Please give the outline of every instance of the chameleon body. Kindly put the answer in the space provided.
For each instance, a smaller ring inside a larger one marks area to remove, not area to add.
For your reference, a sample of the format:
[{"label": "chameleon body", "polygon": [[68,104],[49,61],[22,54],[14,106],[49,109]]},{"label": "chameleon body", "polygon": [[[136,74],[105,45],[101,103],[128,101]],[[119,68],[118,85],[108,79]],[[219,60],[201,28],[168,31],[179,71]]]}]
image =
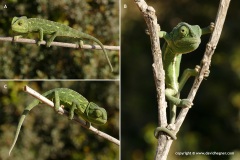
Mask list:
[{"label": "chameleon body", "polygon": [[[202,29],[197,25],[190,25],[184,22],[181,22],[169,33],[162,31],[159,32],[159,37],[164,38],[166,42],[164,44],[162,49],[163,55],[163,65],[165,72],[165,83],[166,87],[165,94],[166,98],[169,102],[170,110],[170,124],[175,124],[177,106],[180,107],[191,107],[192,104],[190,100],[186,99],[179,99],[180,92],[190,76],[196,76],[198,73],[198,68],[194,69],[186,69],[183,73],[182,77],[181,77],[179,83],[178,80],[181,60],[182,54],[186,54],[193,51],[197,49],[201,41],[200,36],[209,33],[213,32],[214,25],[213,23],[208,27]],[[159,132],[165,132],[174,139],[177,137],[168,129],[164,127],[156,127],[154,134],[157,139]],[[209,74],[205,72],[206,76]]]},{"label": "chameleon body", "polygon": [[[66,25],[48,20],[37,18],[28,18],[25,16],[21,16],[23,17],[14,17],[12,21],[11,26],[13,31],[22,34],[30,33],[34,32],[39,33],[39,41],[37,42],[38,46],[43,40],[43,36],[46,35],[50,35],[50,38],[46,40],[46,43],[47,47],[50,47],[52,42],[53,42],[56,37],[69,37],[75,39],[79,42],[81,48],[83,44],[82,39],[88,39],[93,41],[100,45],[104,53],[110,67],[113,72],[113,69],[110,61],[107,54],[106,50],[105,50],[103,45],[99,40],[92,36],[74,29]],[[20,36],[14,36],[15,39],[19,37]]]},{"label": "chameleon body", "polygon": [[[75,114],[78,116],[83,118],[87,123],[90,127],[90,123],[93,123],[98,125],[102,125],[106,123],[107,121],[107,113],[105,109],[98,106],[94,103],[90,102],[80,94],[73,90],[66,88],[57,88],[48,91],[42,94],[44,96],[54,101],[54,106],[56,111],[58,111],[61,104],[65,107],[63,108],[69,109],[69,119],[72,120]],[[14,141],[10,149],[9,154],[9,156],[18,138],[19,133],[24,120],[26,116],[31,110],[32,109],[40,103],[42,103],[38,100],[34,100],[32,103],[25,108],[20,118],[15,136]]]}]

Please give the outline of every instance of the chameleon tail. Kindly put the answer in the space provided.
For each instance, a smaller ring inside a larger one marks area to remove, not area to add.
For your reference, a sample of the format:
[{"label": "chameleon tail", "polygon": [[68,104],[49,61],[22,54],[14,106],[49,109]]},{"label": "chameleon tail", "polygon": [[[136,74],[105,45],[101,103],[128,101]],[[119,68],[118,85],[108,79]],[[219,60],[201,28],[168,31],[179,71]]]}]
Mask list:
[{"label": "chameleon tail", "polygon": [[103,51],[107,60],[112,72],[113,72],[113,68],[108,56],[106,51],[103,45],[99,40],[92,36],[87,34],[85,34],[81,35],[82,38],[89,39],[97,43],[98,44],[99,44]]},{"label": "chameleon tail", "polygon": [[175,135],[168,129],[164,127],[157,127],[154,132],[154,135],[157,139],[158,137],[158,133],[160,132],[164,132],[168,134],[172,139],[176,140],[177,139],[176,135]]},{"label": "chameleon tail", "polygon": [[21,116],[18,124],[17,129],[13,143],[9,151],[9,156],[11,153],[11,152],[13,149],[15,145],[18,138],[19,133],[24,120],[29,111],[33,108],[38,104],[40,103],[38,102],[40,101],[36,100],[34,101],[30,104],[30,105],[25,108]]}]

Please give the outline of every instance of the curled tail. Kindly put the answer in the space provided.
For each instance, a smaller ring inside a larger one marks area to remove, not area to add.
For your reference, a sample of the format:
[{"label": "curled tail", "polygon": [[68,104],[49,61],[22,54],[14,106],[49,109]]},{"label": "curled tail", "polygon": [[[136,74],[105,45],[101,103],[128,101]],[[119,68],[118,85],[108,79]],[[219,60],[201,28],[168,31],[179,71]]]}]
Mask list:
[{"label": "curled tail", "polygon": [[84,33],[84,34],[80,36],[83,38],[88,39],[93,41],[100,45],[100,46],[102,49],[104,53],[110,67],[112,72],[113,72],[113,68],[108,56],[106,51],[103,45],[99,40],[92,36]]},{"label": "curled tail", "polygon": [[19,133],[24,120],[30,110],[36,106],[36,105],[40,103],[38,102],[40,101],[36,100],[34,101],[30,104],[30,105],[25,108],[21,116],[18,124],[17,129],[13,143],[9,151],[9,156],[11,153],[11,152],[13,149],[15,145],[18,138]]},{"label": "curled tail", "polygon": [[154,132],[154,135],[157,139],[158,137],[158,133],[160,132],[164,132],[168,134],[172,139],[176,140],[177,138],[175,134],[173,133],[168,129],[164,127],[157,127]]}]

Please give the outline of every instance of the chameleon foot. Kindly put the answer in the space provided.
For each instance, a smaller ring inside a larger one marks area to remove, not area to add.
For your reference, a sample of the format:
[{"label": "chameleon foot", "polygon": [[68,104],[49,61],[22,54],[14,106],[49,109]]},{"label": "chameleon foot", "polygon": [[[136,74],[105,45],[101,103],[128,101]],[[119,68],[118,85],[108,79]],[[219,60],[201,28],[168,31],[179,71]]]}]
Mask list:
[{"label": "chameleon foot", "polygon": [[179,105],[177,106],[179,107],[188,108],[192,108],[190,107],[194,104],[188,99],[182,99]]},{"label": "chameleon foot", "polygon": [[211,21],[209,28],[211,31],[212,33],[215,27],[215,24],[212,22]]},{"label": "chameleon foot", "polygon": [[[201,67],[198,65],[196,65],[194,71],[195,69],[196,75],[200,72]],[[204,78],[207,78],[209,75],[210,74],[210,70],[206,70],[204,73]]]},{"label": "chameleon foot", "polygon": [[159,132],[164,132],[168,134],[172,139],[176,140],[177,139],[176,135],[175,135],[168,129],[164,127],[157,127],[154,132],[154,135],[157,139],[159,135]]},{"label": "chameleon foot", "polygon": [[79,48],[82,49],[84,44],[83,45],[83,41],[81,39],[79,42]]},{"label": "chameleon foot", "polygon": [[90,122],[86,121],[86,124],[87,128],[90,128],[91,124]]},{"label": "chameleon foot", "polygon": [[37,41],[37,45],[40,46],[43,41],[39,41],[41,40]]},{"label": "chameleon foot", "polygon": [[13,38],[13,42],[18,40],[18,39],[22,37],[22,35],[18,35],[20,36],[14,36]]},{"label": "chameleon foot", "polygon": [[51,42],[47,41],[46,44],[47,47],[50,47],[51,46]]}]

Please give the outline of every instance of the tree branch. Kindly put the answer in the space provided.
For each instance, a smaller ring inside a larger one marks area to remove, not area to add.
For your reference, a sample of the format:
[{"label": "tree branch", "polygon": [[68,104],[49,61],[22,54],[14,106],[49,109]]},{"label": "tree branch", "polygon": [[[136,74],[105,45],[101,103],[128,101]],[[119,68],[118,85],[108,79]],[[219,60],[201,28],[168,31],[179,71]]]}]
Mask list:
[{"label": "tree branch", "polygon": [[[156,88],[157,92],[159,125],[165,127],[167,124],[166,113],[165,90],[164,78],[165,76],[162,64],[162,57],[160,47],[159,38],[156,33],[161,29],[158,28],[157,19],[155,14],[155,10],[152,7],[148,6],[144,0],[135,0],[135,2],[139,8],[143,15],[149,30],[151,40],[151,44],[154,63],[153,64],[153,70]],[[210,40],[207,45],[206,50],[203,57],[199,74],[195,79],[194,83],[188,96],[188,99],[193,100],[202,81],[204,77],[205,72],[209,69],[211,61],[212,55],[213,55],[220,37],[223,26],[227,12],[230,0],[221,0],[219,7],[218,12],[215,23],[215,28]],[[170,139],[166,139],[166,135],[165,137],[162,132],[158,139],[158,144],[155,159],[160,160],[164,160],[166,159],[173,141]],[[189,108],[183,108],[179,114],[176,120],[175,126],[176,128],[175,133],[178,132],[188,112]]]},{"label": "tree branch", "polygon": [[[151,46],[153,58],[153,71],[156,89],[157,93],[158,111],[158,120],[159,126],[163,127],[167,127],[167,123],[166,108],[167,106],[165,98],[165,73],[163,68],[162,57],[162,53],[160,47],[160,43],[158,33],[160,31],[160,27],[157,23],[157,17],[156,17],[154,8],[150,6],[148,6],[144,0],[137,0],[139,1],[135,1],[137,5],[142,13],[148,27],[149,32],[150,34]],[[155,159],[166,159],[167,155],[164,157],[161,152],[164,150],[165,146],[164,144],[167,142],[167,138],[164,132],[160,132],[159,135],[158,142],[158,146],[157,146]]]},{"label": "tree branch", "polygon": [[[37,41],[33,39],[19,38],[16,40],[13,39],[13,37],[0,37],[0,41],[7,41],[12,42],[21,43],[36,44],[37,42]],[[77,44],[71,43],[57,42],[53,42],[52,41],[51,46],[58,46],[70,48],[79,48],[79,45]],[[82,45],[84,46],[80,49],[93,49],[102,50],[102,48],[98,45]],[[120,50],[120,46],[104,46],[105,49],[110,50]],[[39,44],[46,45],[46,41],[44,41]]]},{"label": "tree branch", "polygon": [[[86,121],[79,119],[75,114],[73,120],[79,123],[80,123],[80,125],[87,129],[88,129],[93,132],[97,135],[102,137],[118,145],[120,145],[120,141],[113,137],[97,129],[92,126],[89,127],[86,122]],[[54,103],[31,88],[26,85],[23,90],[34,97],[38,99],[42,102],[53,108],[54,108]],[[60,106],[59,110],[59,114],[60,114],[64,115],[63,114],[67,116],[69,116],[68,112],[62,108]]]}]

